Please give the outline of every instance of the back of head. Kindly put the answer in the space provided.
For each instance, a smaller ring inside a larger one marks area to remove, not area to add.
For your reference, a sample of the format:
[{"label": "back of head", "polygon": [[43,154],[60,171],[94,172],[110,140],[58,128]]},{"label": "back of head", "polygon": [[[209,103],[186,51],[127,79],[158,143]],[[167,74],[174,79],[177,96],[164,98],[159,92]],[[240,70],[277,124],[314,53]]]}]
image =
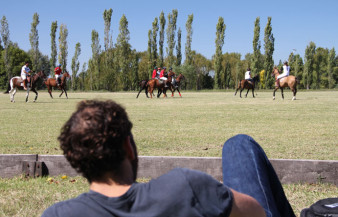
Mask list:
[{"label": "back of head", "polygon": [[125,109],[116,103],[110,100],[106,101],[89,100],[80,102],[76,110],[65,124],[61,130],[61,134],[58,138],[62,150],[66,158],[74,169],[83,174],[83,175],[90,182],[101,179],[108,172],[116,172],[120,166],[125,157],[125,152],[123,145],[126,139],[131,133],[132,124],[129,120]]}]

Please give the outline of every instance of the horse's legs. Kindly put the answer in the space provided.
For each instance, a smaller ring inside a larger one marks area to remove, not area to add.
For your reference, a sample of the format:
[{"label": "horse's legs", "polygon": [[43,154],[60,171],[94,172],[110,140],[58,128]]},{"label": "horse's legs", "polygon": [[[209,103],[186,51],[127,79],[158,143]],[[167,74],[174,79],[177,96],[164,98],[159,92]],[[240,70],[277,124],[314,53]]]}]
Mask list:
[{"label": "horse's legs", "polygon": [[254,93],[254,89],[253,87],[252,92],[253,98],[255,98]]},{"label": "horse's legs", "polygon": [[250,89],[248,89],[246,94],[245,96],[246,98]]},{"label": "horse's legs", "polygon": [[138,98],[139,95],[144,88],[141,88],[139,92],[138,93],[136,98]]},{"label": "horse's legs", "polygon": [[296,100],[296,98],[297,88],[294,88],[293,95],[293,96],[292,100]]},{"label": "horse's legs", "polygon": [[11,102],[15,102],[14,97],[15,94],[17,89],[15,88],[13,88],[9,91],[10,97]]},{"label": "horse's legs", "polygon": [[273,100],[275,100],[275,92],[277,91],[278,87],[276,86],[273,92]]},{"label": "horse's legs", "polygon": [[30,88],[27,84],[26,100],[26,104],[28,102],[29,92]]},{"label": "horse's legs", "polygon": [[149,86],[148,89],[149,94],[150,92],[150,94],[151,99],[153,95],[153,91],[152,87]]},{"label": "horse's legs", "polygon": [[32,91],[36,94],[35,98],[33,102],[37,102],[36,101],[38,97],[38,92],[34,89],[36,88],[32,88]]},{"label": "horse's legs", "polygon": [[52,86],[51,88],[48,84],[48,93],[49,93],[51,98],[53,99],[52,92]]},{"label": "horse's legs", "polygon": [[281,90],[282,99],[284,100],[283,88],[280,88]]},{"label": "horse's legs", "polygon": [[235,97],[237,93],[239,88],[237,88],[234,95]]},{"label": "horse's legs", "polygon": [[240,93],[240,98],[242,98],[241,94],[243,90],[243,88],[241,88]]},{"label": "horse's legs", "polygon": [[180,88],[177,88],[178,94],[179,92],[180,97],[182,97],[180,92],[179,89]]},{"label": "horse's legs", "polygon": [[66,89],[64,89],[64,93],[65,93],[67,99],[68,99],[68,95],[67,94]]},{"label": "horse's legs", "polygon": [[64,91],[65,90],[61,89],[62,93],[61,91],[61,94],[58,96],[61,97]]}]

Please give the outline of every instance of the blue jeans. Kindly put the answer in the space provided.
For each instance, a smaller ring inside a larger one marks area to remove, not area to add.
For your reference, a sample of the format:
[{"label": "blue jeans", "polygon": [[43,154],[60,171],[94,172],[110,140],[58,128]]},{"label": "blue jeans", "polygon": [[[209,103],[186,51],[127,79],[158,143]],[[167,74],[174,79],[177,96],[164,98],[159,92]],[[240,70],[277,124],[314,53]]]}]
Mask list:
[{"label": "blue jeans", "polygon": [[281,184],[273,168],[264,151],[254,139],[246,135],[237,135],[226,141],[223,148],[222,159],[223,183],[227,186],[237,191],[251,196],[257,200],[265,210],[267,217],[296,217],[286,197]]}]

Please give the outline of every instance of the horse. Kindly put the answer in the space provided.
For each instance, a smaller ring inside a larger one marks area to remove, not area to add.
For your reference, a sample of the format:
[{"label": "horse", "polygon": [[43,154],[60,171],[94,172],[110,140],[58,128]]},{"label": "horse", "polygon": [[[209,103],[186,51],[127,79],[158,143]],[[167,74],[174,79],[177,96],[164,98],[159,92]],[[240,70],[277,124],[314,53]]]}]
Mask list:
[{"label": "horse", "polygon": [[154,89],[156,88],[158,89],[158,93],[157,97],[159,98],[160,95],[163,91],[164,97],[167,97],[166,92],[166,90],[164,82],[162,82],[158,79],[152,79],[150,80],[149,80],[147,84],[148,88],[148,93],[150,93],[150,97],[152,98]]},{"label": "horse", "polygon": [[252,92],[253,98],[255,98],[254,93],[255,85],[259,80],[259,75],[257,75],[253,77],[252,82],[251,82],[247,80],[241,80],[238,84],[238,86],[235,92],[234,96],[236,96],[238,90],[240,89],[240,96],[242,99],[241,94],[244,89],[244,88],[248,89],[246,94],[245,97],[247,97],[249,91],[251,88]]},{"label": "horse", "polygon": [[59,97],[61,97],[63,93],[65,93],[67,100],[68,98],[66,90],[66,79],[67,77],[70,78],[70,76],[68,72],[65,72],[61,78],[61,84],[59,85],[56,84],[56,82],[55,78],[48,78],[46,82],[45,80],[45,83],[48,89],[48,93],[49,93],[51,98],[53,99],[52,92],[52,87],[57,88],[62,91]]},{"label": "horse", "polygon": [[[185,79],[184,75],[180,73],[177,77],[177,78],[172,77],[172,79],[176,80],[175,81],[174,85],[170,80],[170,86],[169,86],[172,93],[172,97],[174,97],[174,93],[176,89],[177,90],[181,98],[182,96],[180,92],[179,87],[181,80],[184,80]],[[169,78],[171,77],[170,72],[168,76]],[[175,74],[174,71],[173,73]]]},{"label": "horse", "polygon": [[139,82],[140,89],[138,93],[136,98],[138,98],[139,94],[143,91],[141,90],[145,90],[145,95],[146,93],[147,98],[149,98],[148,93],[148,84],[147,84],[149,80],[150,79],[147,79],[143,80]]},{"label": "horse", "polygon": [[277,77],[280,73],[276,66],[274,68],[272,74],[273,78],[274,76],[276,81],[274,92],[273,90],[273,100],[275,100],[275,93],[277,89],[280,88],[281,90],[281,94],[283,99],[284,99],[283,88],[285,87],[289,87],[293,93],[293,97],[292,100],[296,100],[297,86],[298,80],[295,76],[291,75],[284,77],[280,79],[280,86],[278,87],[277,84]]},{"label": "horse", "polygon": [[[17,76],[12,78],[11,78],[6,92],[4,92],[5,94],[9,93],[11,102],[15,102],[14,97],[16,93],[17,89],[21,90],[25,89],[23,87],[23,81],[21,77]],[[31,90],[36,94],[35,98],[33,102],[37,102],[36,101],[38,97],[38,93],[36,90],[37,82],[40,78],[41,79],[45,80],[46,76],[44,72],[45,71],[41,71],[31,76],[31,82],[27,84],[26,102],[28,102],[29,92]]]}]

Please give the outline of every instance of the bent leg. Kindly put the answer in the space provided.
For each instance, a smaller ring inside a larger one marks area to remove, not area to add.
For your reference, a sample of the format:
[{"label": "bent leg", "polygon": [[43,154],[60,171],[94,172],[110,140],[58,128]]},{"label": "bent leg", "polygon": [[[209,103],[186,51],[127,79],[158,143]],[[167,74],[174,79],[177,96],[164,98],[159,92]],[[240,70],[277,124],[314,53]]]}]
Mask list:
[{"label": "bent leg", "polygon": [[285,195],[284,191],[276,173],[262,148],[254,140],[254,139],[246,135],[238,135],[229,139],[223,146],[222,161],[223,179],[223,183],[227,186],[235,190],[249,195],[253,197],[261,204],[265,211],[267,217],[293,217],[295,216],[291,207]]}]

